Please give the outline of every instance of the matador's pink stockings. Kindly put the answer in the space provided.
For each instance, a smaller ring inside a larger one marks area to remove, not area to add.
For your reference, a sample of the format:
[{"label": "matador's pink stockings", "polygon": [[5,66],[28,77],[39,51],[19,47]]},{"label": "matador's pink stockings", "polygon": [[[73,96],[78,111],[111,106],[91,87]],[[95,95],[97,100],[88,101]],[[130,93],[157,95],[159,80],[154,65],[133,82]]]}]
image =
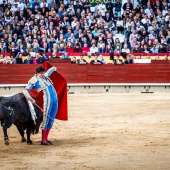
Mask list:
[{"label": "matador's pink stockings", "polygon": [[42,130],[42,142],[45,142],[46,140],[46,130]]},{"label": "matador's pink stockings", "polygon": [[48,137],[50,130],[51,129],[47,129],[46,131],[45,138],[45,139],[48,143],[49,139],[48,141]]}]

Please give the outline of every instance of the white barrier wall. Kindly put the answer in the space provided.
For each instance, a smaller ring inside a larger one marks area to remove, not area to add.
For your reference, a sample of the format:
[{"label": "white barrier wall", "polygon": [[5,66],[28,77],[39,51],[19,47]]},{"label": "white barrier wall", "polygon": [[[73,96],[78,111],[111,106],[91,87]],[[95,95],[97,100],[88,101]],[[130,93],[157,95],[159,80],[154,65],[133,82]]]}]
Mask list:
[{"label": "white barrier wall", "polygon": [[[170,93],[170,83],[150,84],[114,84],[116,83],[112,84],[107,83],[103,84],[99,84],[95,83],[97,84],[68,84],[68,93],[72,94],[77,93]],[[27,84],[23,84],[21,85],[0,85],[0,96],[7,95],[11,95],[22,92],[22,91],[26,85]]]}]

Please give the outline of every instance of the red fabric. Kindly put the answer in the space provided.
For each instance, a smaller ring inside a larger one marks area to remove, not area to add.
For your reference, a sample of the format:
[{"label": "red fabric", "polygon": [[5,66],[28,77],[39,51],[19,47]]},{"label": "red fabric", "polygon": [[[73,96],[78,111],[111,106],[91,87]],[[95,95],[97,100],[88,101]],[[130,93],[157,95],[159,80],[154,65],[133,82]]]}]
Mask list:
[{"label": "red fabric", "polygon": [[[67,98],[67,83],[63,76],[56,71],[55,72],[54,71],[50,77],[51,81],[52,79],[53,85],[57,93],[58,101],[58,111],[56,117],[56,119],[63,120],[68,120],[68,115]],[[34,97],[38,105],[43,109],[43,92],[38,92],[32,89],[31,91],[30,89],[30,94]],[[52,67],[50,63],[46,62],[42,64],[46,69],[47,70]]]},{"label": "red fabric", "polygon": [[156,0],[151,0],[152,3],[156,3]]},{"label": "red fabric", "polygon": [[69,53],[73,53],[74,52],[74,48],[72,47],[68,48],[70,47],[66,47],[66,51]]},{"label": "red fabric", "polygon": [[85,52],[83,51],[87,52],[90,52],[90,48],[88,47],[82,47],[82,51]]}]

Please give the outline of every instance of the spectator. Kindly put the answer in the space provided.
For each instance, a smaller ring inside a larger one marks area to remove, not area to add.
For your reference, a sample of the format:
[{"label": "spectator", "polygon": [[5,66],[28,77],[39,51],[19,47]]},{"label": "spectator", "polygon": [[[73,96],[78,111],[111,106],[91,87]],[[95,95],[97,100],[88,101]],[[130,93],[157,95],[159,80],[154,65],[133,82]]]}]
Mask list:
[{"label": "spectator", "polygon": [[44,58],[44,61],[46,61],[50,60],[50,58],[46,53],[42,53],[42,57]]},{"label": "spectator", "polygon": [[4,60],[5,60],[3,55],[1,53],[0,58],[0,64],[3,64]]},{"label": "spectator", "polygon": [[85,53],[89,53],[90,52],[90,48],[89,48],[87,43],[84,43],[84,46],[82,48],[82,52]]},{"label": "spectator", "polygon": [[149,50],[153,53],[158,53],[158,49],[157,49],[155,44],[153,44],[153,47]]},{"label": "spectator", "polygon": [[156,55],[155,60],[159,60],[159,55]]},{"label": "spectator", "polygon": [[112,53],[113,52],[113,48],[109,45],[107,45],[106,48],[106,53]]},{"label": "spectator", "polygon": [[168,60],[168,56],[166,55],[165,55],[163,60]]},{"label": "spectator", "polygon": [[24,49],[23,44],[20,44],[19,47],[18,52],[20,53],[24,53],[25,54],[26,53],[26,49]]},{"label": "spectator", "polygon": [[114,48],[114,41],[110,41],[112,40],[109,38],[107,38],[106,42],[106,46],[108,46],[109,45],[113,50]]},{"label": "spectator", "polygon": [[57,54],[54,50],[51,57],[52,58],[59,58],[61,57],[57,56]]},{"label": "spectator", "polygon": [[3,0],[3,2],[0,6],[3,10],[4,12],[7,7],[8,7],[6,3],[6,0]]},{"label": "spectator", "polygon": [[65,46],[64,48],[64,44],[60,44],[60,46],[58,50],[59,53],[65,53],[66,51]]},{"label": "spectator", "polygon": [[39,46],[37,42],[33,43],[32,53],[33,52],[39,53],[40,51],[40,50]]},{"label": "spectator", "polygon": [[129,41],[128,42],[127,38],[124,38],[124,40],[121,44],[122,48],[124,48],[124,45],[127,45],[127,48],[130,49],[131,49],[131,45]]},{"label": "spectator", "polygon": [[120,56],[116,56],[116,59],[113,60],[113,64],[117,65],[121,65],[124,64],[122,60],[121,61]]},{"label": "spectator", "polygon": [[76,5],[74,5],[74,8],[76,12],[78,8],[79,9],[82,11],[83,8],[82,5],[79,4],[79,0],[76,0]]},{"label": "spectator", "polygon": [[117,48],[115,47],[120,46],[121,49],[122,44],[120,43],[120,39],[118,38],[115,39],[114,48]]},{"label": "spectator", "polygon": [[136,44],[140,45],[140,42],[138,42],[136,36],[135,38],[134,36],[133,41],[131,41],[131,48],[134,48]]},{"label": "spectator", "polygon": [[18,55],[16,57],[16,64],[23,64],[22,57],[22,53],[18,53]]},{"label": "spectator", "polygon": [[71,59],[71,64],[77,64],[76,57],[77,56],[73,56],[72,61]]},{"label": "spectator", "polygon": [[121,11],[122,5],[119,0],[116,0],[115,5],[115,12],[117,15],[117,17],[121,17]]},{"label": "spectator", "polygon": [[117,45],[115,51],[114,49],[114,53],[121,53],[122,52],[119,45]]},{"label": "spectator", "polygon": [[112,0],[108,0],[108,2],[106,4],[106,8],[108,13],[112,16],[113,16],[113,5],[111,1]]},{"label": "spectator", "polygon": [[4,59],[3,64],[12,64],[10,56],[5,56]]},{"label": "spectator", "polygon": [[81,54],[80,59],[77,59],[77,63],[80,64],[87,64],[87,61],[85,60],[83,54],[82,56]]},{"label": "spectator", "polygon": [[85,0],[83,4],[83,8],[85,11],[90,10],[91,4],[87,1],[89,0]]},{"label": "spectator", "polygon": [[69,57],[68,52],[66,52],[60,57],[63,59],[70,59],[70,55]]},{"label": "spectator", "polygon": [[98,49],[99,53],[106,53],[106,51],[105,44],[101,44],[103,45]]},{"label": "spectator", "polygon": [[120,31],[123,35],[123,29],[124,31],[123,25],[123,21],[121,17],[119,17],[116,23],[117,29],[118,34]]},{"label": "spectator", "polygon": [[131,55],[128,55],[126,60],[125,60],[124,64],[132,64],[133,62]]},{"label": "spectator", "polygon": [[133,3],[132,5],[131,0],[127,0],[127,1],[123,6],[123,10],[126,11],[127,15],[128,14],[132,11],[133,7]]},{"label": "spectator", "polygon": [[66,52],[71,53],[75,52],[74,51],[74,47],[73,49],[71,42],[68,42],[66,48]]},{"label": "spectator", "polygon": [[98,49],[95,44],[96,43],[93,43],[91,48],[90,49],[90,53],[96,53],[97,52],[98,54]]},{"label": "spectator", "polygon": [[158,51],[160,53],[166,53],[166,48],[164,48],[164,47],[161,43]]},{"label": "spectator", "polygon": [[143,48],[141,48],[141,52],[144,53],[150,53],[151,52],[147,45],[145,43]]},{"label": "spectator", "polygon": [[30,54],[28,54],[27,57],[28,58],[24,60],[24,64],[33,64],[33,62],[32,58]]},{"label": "spectator", "polygon": [[125,43],[124,48],[122,48],[122,52],[129,53],[130,53],[130,49],[126,47],[128,46],[126,45]]},{"label": "spectator", "polygon": [[45,59],[44,61],[44,57],[42,53],[38,53],[36,54],[37,60],[36,58],[37,64],[40,64],[44,63]]},{"label": "spectator", "polygon": [[100,54],[99,56],[99,60],[103,63],[101,64],[107,64],[106,60],[104,59],[102,54]]},{"label": "spectator", "polygon": [[170,44],[169,44],[166,49],[166,52],[169,53],[170,53]]},{"label": "spectator", "polygon": [[132,47],[132,52],[135,53],[140,53],[141,51],[141,50],[138,43],[136,43],[134,47],[133,49]]},{"label": "spectator", "polygon": [[82,50],[79,43],[76,43],[75,48],[74,46],[74,51],[75,53],[79,53],[83,51]]},{"label": "spectator", "polygon": [[4,39],[1,39],[0,46],[0,52],[2,53],[7,52],[7,47],[4,41]]},{"label": "spectator", "polygon": [[13,55],[9,58],[11,58],[11,64],[16,64],[16,59]]},{"label": "spectator", "polygon": [[106,10],[106,5],[105,7],[104,1],[101,1],[101,3],[99,3],[98,7],[100,13],[101,11],[101,14],[104,18]]},{"label": "spectator", "polygon": [[93,60],[90,61],[90,64],[103,64],[102,61],[101,61],[98,59],[98,55],[95,55]]}]

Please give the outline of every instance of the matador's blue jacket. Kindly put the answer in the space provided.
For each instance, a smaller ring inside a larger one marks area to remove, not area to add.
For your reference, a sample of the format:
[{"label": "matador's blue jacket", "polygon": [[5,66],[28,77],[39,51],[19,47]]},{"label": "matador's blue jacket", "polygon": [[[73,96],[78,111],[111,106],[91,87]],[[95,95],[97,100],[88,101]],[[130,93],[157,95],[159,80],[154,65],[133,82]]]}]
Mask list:
[{"label": "matador's blue jacket", "polygon": [[42,129],[51,129],[52,126],[58,109],[58,100],[57,95],[52,82],[49,78],[49,77],[56,69],[57,68],[53,67],[46,72],[44,78],[40,78],[36,73],[28,82],[28,84],[23,91],[23,92],[27,99],[32,98],[30,94],[29,95],[29,90],[34,89],[38,91],[43,91],[43,116]]}]

